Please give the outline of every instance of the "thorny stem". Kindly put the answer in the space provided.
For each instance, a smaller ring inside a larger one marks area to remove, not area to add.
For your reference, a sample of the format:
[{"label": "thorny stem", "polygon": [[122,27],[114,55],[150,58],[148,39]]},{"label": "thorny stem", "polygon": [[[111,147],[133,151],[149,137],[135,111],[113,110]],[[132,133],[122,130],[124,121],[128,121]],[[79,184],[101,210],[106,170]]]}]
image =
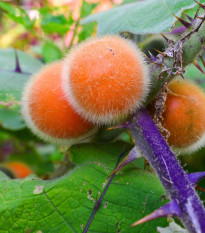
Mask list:
[{"label": "thorny stem", "polygon": [[157,174],[160,180],[168,194],[171,200],[177,203],[179,210],[178,216],[181,220],[186,228],[190,233],[203,233],[205,229],[205,210],[203,205],[194,189],[193,185],[190,181],[187,174],[184,172],[177,159],[169,147],[150,116],[148,114],[145,109],[142,109],[136,113],[131,121],[126,122],[125,127],[130,129],[135,140],[136,145],[151,165]]},{"label": "thorny stem", "polygon": [[[132,120],[126,123],[125,126],[130,129],[135,140],[136,145],[151,165],[157,174],[170,198],[179,207],[178,215],[186,228],[191,233],[203,233],[205,228],[205,210],[203,205],[194,189],[193,185],[189,179],[188,176],[183,170],[175,156],[169,147],[151,118],[144,109],[142,109],[136,113]],[[191,63],[201,50],[201,43],[202,39],[205,39],[205,26],[203,23],[205,20],[205,15],[203,19],[198,20],[191,32],[185,32],[179,40],[174,43],[170,43],[170,44],[166,51],[168,56],[162,58],[162,55],[158,55],[157,60],[154,64],[150,64],[150,68],[152,77],[152,90],[147,103],[158,93],[165,83],[178,72],[179,74],[183,75],[183,67]],[[106,193],[115,175],[115,172],[111,177],[99,200],[97,200],[90,218],[83,232],[86,233],[94,217],[100,206],[104,196]],[[161,67],[165,68],[161,72],[165,78],[160,80],[158,79]],[[169,57],[169,51],[174,54]],[[167,72],[168,76],[164,76]],[[157,63],[161,65],[156,65]]]},{"label": "thorny stem", "polygon": [[[171,201],[177,203],[179,211],[178,212],[178,216],[181,220],[186,228],[191,233],[203,233],[205,229],[205,209],[186,173],[185,173],[164,139],[148,114],[142,109],[133,117],[132,121],[128,122],[128,125],[131,130],[136,142],[136,146],[140,149],[157,174],[167,192],[170,197]],[[184,67],[192,62],[195,57],[202,49],[202,43],[205,38],[205,25],[203,24],[205,20],[205,13],[204,16],[196,23],[194,28],[189,33],[185,32],[179,40],[173,44],[172,41],[169,45],[164,54],[160,54],[155,62],[158,66],[150,64],[152,72],[152,77],[156,85],[153,85],[155,89],[151,94],[148,102],[152,99],[157,92],[169,81],[170,77],[173,77],[177,73],[183,77]],[[157,77],[163,74],[164,78],[159,81]],[[164,95],[160,102],[164,103]],[[177,72],[172,71],[174,67]],[[162,67],[161,74],[160,71],[160,67]],[[162,110],[163,112],[163,106],[161,106]]]},{"label": "thorny stem", "polygon": [[[115,172],[110,178],[109,181],[106,186],[103,192],[98,200],[96,200],[95,207],[94,205],[93,211],[88,221],[88,222],[83,231],[83,233],[86,233],[87,232],[89,227],[91,223],[94,218],[95,215],[99,208],[106,193],[108,189],[109,188],[112,181],[115,176]],[[116,164],[115,168],[117,167],[121,159],[124,154],[124,149],[126,148],[124,148],[120,155]]]},{"label": "thorny stem", "polygon": [[[152,82],[151,91],[147,100],[146,103],[150,103],[150,102],[161,89],[163,85],[167,80],[163,78],[162,77],[159,81],[159,76],[160,72],[162,75],[162,70],[160,69],[164,68],[164,71],[169,71],[173,68],[173,64],[177,61],[175,59],[180,57],[183,61],[183,65],[182,63],[183,68],[192,63],[196,56],[201,52],[202,48],[202,41],[205,41],[205,25],[204,23],[205,19],[205,15],[203,15],[203,19],[198,19],[194,25],[192,30],[189,32],[185,31],[182,35],[182,37],[173,44],[171,42],[169,45],[166,49],[165,52],[167,51],[168,56],[164,57],[163,58],[161,54],[157,56],[156,60],[154,63],[150,63],[149,65]],[[163,72],[163,77],[166,77],[167,72]],[[173,77],[177,74],[172,74],[169,76]],[[180,54],[179,52],[180,49]],[[172,55],[173,52],[173,57]],[[160,65],[155,65],[158,64]]]},{"label": "thorny stem", "polygon": [[205,14],[202,20],[201,18],[201,21],[197,27],[196,27],[189,33],[181,39],[182,43],[186,42],[187,38],[188,40],[192,34],[198,31],[204,22],[205,20]]}]

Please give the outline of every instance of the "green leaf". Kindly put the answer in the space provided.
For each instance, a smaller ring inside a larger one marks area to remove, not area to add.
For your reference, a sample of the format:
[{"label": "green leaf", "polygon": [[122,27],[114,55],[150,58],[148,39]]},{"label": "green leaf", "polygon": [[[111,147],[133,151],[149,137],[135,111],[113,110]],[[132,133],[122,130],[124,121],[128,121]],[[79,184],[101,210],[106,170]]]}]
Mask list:
[{"label": "green leaf", "polygon": [[[19,50],[16,50],[20,65],[22,71],[24,75],[30,76],[30,74],[37,72],[42,65],[42,62]],[[11,49],[13,48],[9,49],[0,49],[0,73],[3,72],[8,72],[12,73],[12,71],[15,71],[16,65],[15,49]],[[1,89],[2,87],[2,85],[0,85]]]},{"label": "green leaf", "polygon": [[121,4],[121,5],[134,2],[138,1],[140,0],[124,0]]},{"label": "green leaf", "polygon": [[[192,64],[190,64],[187,68],[186,66],[186,71],[184,75],[186,77],[192,80],[203,88],[204,91],[205,89],[205,75],[200,71]],[[203,70],[204,66],[203,68],[203,64],[204,63],[200,62],[199,63]]]},{"label": "green leaf", "polygon": [[[80,165],[79,164],[96,160],[97,161],[101,161],[103,155],[103,162],[107,163],[108,169],[112,169],[114,165],[116,162],[116,156],[118,156],[123,150],[126,152],[130,151],[132,147],[133,146],[128,143],[120,142],[116,142],[112,143],[106,142],[107,143],[83,144],[85,145],[79,144],[73,146],[69,149],[70,153],[70,160],[76,164]],[[106,155],[108,156],[104,156],[104,154]]]},{"label": "green leaf", "polygon": [[92,10],[99,4],[94,4],[88,3],[84,0],[83,1],[83,2],[82,6],[80,10],[80,18],[83,18],[91,14]]},{"label": "green leaf", "polygon": [[[91,23],[93,24],[83,25],[82,24],[82,29],[79,34],[78,37],[78,41],[80,42],[85,40],[92,35],[93,32],[96,27],[96,23]],[[91,14],[93,10],[98,4],[92,4],[88,3],[84,0],[82,6],[81,5],[80,17],[81,19],[85,17],[86,17]]]},{"label": "green leaf", "polygon": [[116,138],[123,132],[127,130],[122,129],[118,129],[106,130],[106,128],[108,127],[99,129],[95,137],[96,141],[107,142],[112,142],[110,141],[116,140]]},{"label": "green leaf", "polygon": [[71,25],[69,21],[68,22],[64,15],[59,15],[55,16],[49,13],[48,13],[42,16],[41,25],[44,31],[49,34],[52,33],[58,33],[63,35],[64,34],[68,31]]},{"label": "green leaf", "polygon": [[[179,17],[184,10],[192,8],[196,6],[196,3],[192,0],[167,0],[163,1],[159,0],[146,0],[119,6],[107,11],[92,15],[82,20],[82,24],[84,24],[96,21],[98,22],[98,34],[114,34],[126,31],[136,34],[158,33],[168,31],[176,19],[172,14],[173,13]],[[198,2],[205,2],[204,0]]]},{"label": "green leaf", "polygon": [[11,179],[5,174],[6,173],[1,172],[0,173],[0,181],[6,181]]},{"label": "green leaf", "polygon": [[34,21],[31,21],[25,10],[21,8],[15,7],[8,3],[2,2],[1,0],[0,4],[0,8],[7,12],[7,16],[11,18],[11,19],[17,23],[19,23],[23,25],[28,29],[32,29],[34,25]]},{"label": "green leaf", "polygon": [[96,28],[96,24],[95,23],[91,23],[91,24],[84,25],[83,24],[82,29],[78,36],[79,40],[78,41],[80,42],[85,40],[90,37],[93,33],[94,29]]},{"label": "green leaf", "polygon": [[0,109],[1,113],[0,114],[0,123],[4,128],[12,130],[18,130],[26,127],[20,114],[20,104],[21,96],[24,84],[25,84],[32,74],[36,72],[42,66],[41,62],[20,51],[16,52],[18,59],[20,65],[21,73],[15,72],[16,66],[16,58],[14,49],[1,49],[0,52]]},{"label": "green leaf", "polygon": [[0,123],[2,126],[4,128],[12,130],[19,130],[25,127],[25,124],[22,118],[18,112],[12,109],[0,109]]},{"label": "green leaf", "polygon": [[[86,153],[88,148],[85,144],[74,148],[76,161],[82,152],[91,161],[80,163],[71,171],[61,178],[49,181],[44,181],[31,176],[25,179],[19,180],[9,180],[4,176],[0,176],[0,228],[4,233],[9,232],[15,233],[24,232],[51,232],[49,233],[81,232],[91,215],[95,202],[96,197],[101,194],[105,186],[107,177],[114,167],[118,157],[117,153],[120,153],[124,145],[117,143],[108,145],[105,151],[105,145],[90,145],[94,151],[98,151],[98,155],[96,159],[93,157],[89,158],[90,152]],[[127,233],[138,232],[143,233],[152,232],[156,232],[157,226],[165,227],[167,223],[166,219],[159,219],[134,228],[130,228],[130,224],[153,211],[165,202],[160,199],[164,191],[157,177],[153,174],[138,170],[134,172],[121,174],[115,177],[104,198],[102,204],[92,222],[89,229],[90,232],[104,232],[109,233],[118,232]],[[111,147],[111,152],[108,151]]]},{"label": "green leaf", "polygon": [[52,42],[46,42],[42,49],[43,60],[44,59],[46,63],[53,62],[53,61],[58,60],[62,58],[62,53],[58,46],[56,45]]}]

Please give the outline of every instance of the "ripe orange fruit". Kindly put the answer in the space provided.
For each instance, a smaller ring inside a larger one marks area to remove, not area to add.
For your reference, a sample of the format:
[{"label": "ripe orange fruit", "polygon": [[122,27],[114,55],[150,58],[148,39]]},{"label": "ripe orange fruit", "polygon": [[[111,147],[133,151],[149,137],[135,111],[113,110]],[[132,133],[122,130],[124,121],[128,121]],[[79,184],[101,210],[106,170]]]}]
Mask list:
[{"label": "ripe orange fruit", "polygon": [[15,178],[24,178],[33,173],[32,171],[27,165],[20,162],[8,162],[3,165],[8,169],[14,174]]},{"label": "ripe orange fruit", "polygon": [[46,66],[31,78],[28,82],[24,89],[22,101],[22,114],[26,122],[33,132],[43,139],[43,140],[67,145],[75,143],[78,141],[83,139],[91,134],[94,130],[94,126],[90,123],[84,119],[78,114],[74,110],[66,99],[62,90],[61,84],[61,80],[62,62],[56,62]]},{"label": "ripe orange fruit", "polygon": [[150,79],[148,75],[148,71],[142,54],[136,46],[135,44],[116,35],[112,36],[110,35],[100,38],[96,38],[88,40],[71,50],[64,62],[63,72],[62,76],[63,82],[63,88],[68,100],[76,110],[77,112],[90,121],[96,124],[107,124],[114,123],[125,118],[126,117],[142,104],[148,92],[149,88]]},{"label": "ripe orange fruit", "polygon": [[186,153],[192,152],[204,145],[205,141],[205,94],[202,89],[193,83],[189,81],[176,78],[169,83],[168,88],[172,91],[167,95],[166,105],[166,109],[163,115],[164,120],[163,125],[170,133],[168,140],[169,144],[174,146],[177,149]]}]

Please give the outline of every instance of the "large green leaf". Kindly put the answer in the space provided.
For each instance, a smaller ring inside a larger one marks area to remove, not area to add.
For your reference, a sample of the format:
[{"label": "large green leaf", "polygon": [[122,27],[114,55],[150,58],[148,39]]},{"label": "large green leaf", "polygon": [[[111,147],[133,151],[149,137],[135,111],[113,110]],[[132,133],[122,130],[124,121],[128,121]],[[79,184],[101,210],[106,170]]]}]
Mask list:
[{"label": "large green leaf", "polygon": [[3,108],[5,109],[0,109],[0,120],[2,127],[11,130],[19,130],[25,127],[25,124],[20,114],[14,109],[9,109]]},{"label": "large green leaf", "polygon": [[[145,0],[120,6],[107,11],[92,15],[86,18],[82,22],[83,24],[98,21],[98,34],[113,34],[122,32],[127,31],[136,34],[158,33],[168,31],[176,19],[172,14],[173,13],[180,17],[182,11],[195,7],[196,3],[192,0],[155,0]],[[205,2],[205,0],[200,0],[201,3]]]},{"label": "large green leaf", "polygon": [[[61,178],[49,181],[44,181],[34,177],[30,177],[20,180],[9,180],[2,175],[0,181],[0,228],[2,233],[13,232],[11,233],[22,232],[44,232],[49,233],[82,232],[92,212],[95,202],[96,197],[102,193],[106,183],[106,179],[114,167],[120,153],[125,145],[121,143],[106,144],[73,146],[70,151],[72,158],[76,161],[77,165],[74,169]],[[156,232],[157,226],[166,227],[166,219],[159,219],[134,228],[130,228],[130,224],[148,214],[163,204],[161,196],[164,191],[157,177],[150,173],[132,169],[132,172],[125,172],[115,177],[104,198],[100,207],[89,228],[89,232],[104,232],[108,233],[119,232],[145,232]],[[80,163],[82,156],[87,158]]]},{"label": "large green leaf", "polygon": [[[40,61],[27,55],[27,54],[20,51],[16,51],[16,54],[14,49],[1,49],[0,52],[0,125],[6,129],[14,130],[18,130],[26,127],[20,114],[20,101],[22,93],[23,88],[26,82],[30,77],[34,73],[39,70],[42,65]],[[20,68],[22,72],[16,72],[16,57],[17,55]]]}]

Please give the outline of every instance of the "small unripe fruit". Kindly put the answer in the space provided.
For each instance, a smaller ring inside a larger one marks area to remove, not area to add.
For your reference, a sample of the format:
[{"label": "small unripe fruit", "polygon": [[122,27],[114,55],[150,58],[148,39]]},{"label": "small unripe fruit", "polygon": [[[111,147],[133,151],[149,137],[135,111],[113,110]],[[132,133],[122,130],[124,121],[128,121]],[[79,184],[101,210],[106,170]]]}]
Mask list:
[{"label": "small unripe fruit", "polygon": [[173,146],[177,150],[181,151],[185,153],[190,153],[195,151],[201,147],[205,144],[205,93],[198,86],[191,82],[180,78],[176,78],[170,82],[168,86],[169,91],[166,102],[166,109],[163,115],[164,120],[162,124],[170,133],[168,140],[169,144]]},{"label": "small unripe fruit", "polygon": [[148,92],[150,80],[145,62],[142,54],[136,46],[135,44],[118,36],[110,36],[112,35],[91,39],[82,43],[70,52],[64,62],[62,77],[63,81],[63,87],[68,100],[76,110],[80,114],[88,120],[98,124],[108,124],[117,122],[123,119],[136,110],[143,102]]},{"label": "small unripe fruit", "polygon": [[8,162],[4,164],[4,167],[8,169],[14,176],[16,178],[24,178],[28,176],[29,175],[33,174],[33,172],[26,164],[19,162]]},{"label": "small unripe fruit", "polygon": [[39,72],[32,77],[28,82],[24,89],[22,101],[22,114],[27,124],[35,134],[41,138],[46,141],[62,144],[69,145],[73,144],[83,139],[92,134],[95,129],[93,125],[89,122],[84,119],[78,114],[74,110],[66,99],[62,90],[61,82],[62,62],[56,62],[46,66]]}]

